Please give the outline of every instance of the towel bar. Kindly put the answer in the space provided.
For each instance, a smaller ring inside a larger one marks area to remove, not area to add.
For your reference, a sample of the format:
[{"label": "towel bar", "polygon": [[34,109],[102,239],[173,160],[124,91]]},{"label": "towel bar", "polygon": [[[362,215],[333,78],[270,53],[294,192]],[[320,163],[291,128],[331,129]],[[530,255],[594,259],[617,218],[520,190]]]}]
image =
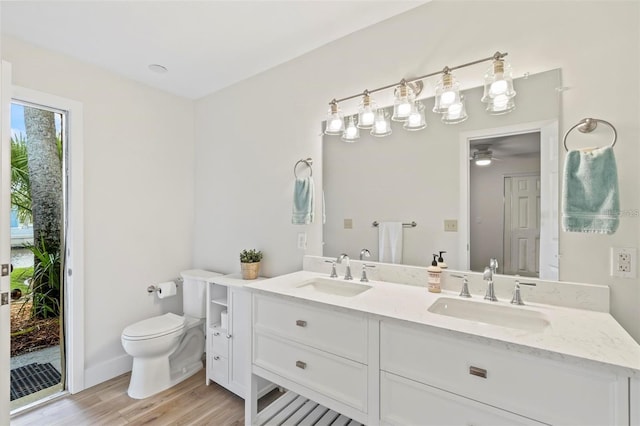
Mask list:
[{"label": "towel bar", "polygon": [[617,132],[615,127],[609,122],[601,119],[591,118],[585,118],[570,128],[565,134],[563,140],[563,144],[566,151],[568,152],[569,150],[567,146],[567,139],[570,132],[577,128],[581,133],[589,133],[596,129],[598,122],[608,125],[612,129],[613,133],[613,140],[610,146],[612,149],[616,143],[617,139]]},{"label": "towel bar", "polygon": [[308,157],[310,158],[302,159],[298,160],[295,164],[293,169],[294,175],[294,177],[298,178],[296,170],[298,165],[302,163],[307,164],[305,165],[309,168],[310,174],[311,177],[313,173],[312,166],[313,162],[312,158]]},{"label": "towel bar", "polygon": [[[414,221],[413,221],[409,223],[402,223],[403,227],[416,227],[417,225],[418,224]],[[377,227],[379,226],[379,222],[378,221],[374,221],[372,224],[373,227]]]}]

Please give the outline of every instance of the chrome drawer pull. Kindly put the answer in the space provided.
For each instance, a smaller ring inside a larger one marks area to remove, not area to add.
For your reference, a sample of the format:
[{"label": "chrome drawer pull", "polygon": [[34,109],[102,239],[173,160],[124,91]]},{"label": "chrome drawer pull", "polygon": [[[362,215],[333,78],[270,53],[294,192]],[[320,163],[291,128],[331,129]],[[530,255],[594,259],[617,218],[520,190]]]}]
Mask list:
[{"label": "chrome drawer pull", "polygon": [[303,320],[296,320],[296,325],[300,327],[305,327],[307,326],[307,322]]},{"label": "chrome drawer pull", "polygon": [[220,357],[218,356],[214,356],[214,360],[220,360]]},{"label": "chrome drawer pull", "polygon": [[214,332],[214,336],[218,336],[221,334],[218,332]]},{"label": "chrome drawer pull", "polygon": [[479,377],[484,378],[488,377],[487,376],[487,370],[485,369],[480,368],[472,366],[470,366],[469,369],[469,374]]},{"label": "chrome drawer pull", "polygon": [[307,364],[304,362],[300,361],[296,361],[296,367],[303,369],[306,369]]}]

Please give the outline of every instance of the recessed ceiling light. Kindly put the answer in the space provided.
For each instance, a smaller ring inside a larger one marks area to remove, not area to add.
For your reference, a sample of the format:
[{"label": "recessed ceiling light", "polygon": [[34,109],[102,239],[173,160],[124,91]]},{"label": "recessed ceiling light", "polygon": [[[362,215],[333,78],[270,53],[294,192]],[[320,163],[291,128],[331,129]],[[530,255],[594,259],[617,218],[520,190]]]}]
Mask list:
[{"label": "recessed ceiling light", "polygon": [[152,71],[159,74],[163,74],[168,72],[168,69],[165,67],[161,65],[157,64],[151,64],[147,67]]}]

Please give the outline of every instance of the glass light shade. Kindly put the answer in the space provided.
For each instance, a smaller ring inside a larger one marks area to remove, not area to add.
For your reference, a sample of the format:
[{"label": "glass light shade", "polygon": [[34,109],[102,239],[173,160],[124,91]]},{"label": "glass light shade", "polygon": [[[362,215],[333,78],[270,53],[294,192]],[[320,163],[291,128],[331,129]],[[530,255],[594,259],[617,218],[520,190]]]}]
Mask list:
[{"label": "glass light shade", "polygon": [[475,165],[480,166],[486,166],[491,164],[492,160],[491,152],[489,151],[487,152],[475,152],[473,156]]},{"label": "glass light shade", "polygon": [[343,113],[342,112],[336,103],[332,103],[328,112],[327,117],[325,131],[324,133],[327,135],[341,135],[344,131],[345,128],[344,123]]},{"label": "glass light shade", "polygon": [[376,103],[372,100],[368,94],[365,94],[361,103],[359,107],[358,114],[358,120],[357,127],[361,129],[372,129],[375,119],[375,112],[377,108]]},{"label": "glass light shade", "polygon": [[383,137],[392,134],[391,123],[388,116],[383,109],[378,109],[376,112],[375,120],[371,131],[371,135],[378,137]]},{"label": "glass light shade", "polygon": [[445,73],[442,78],[437,84],[433,112],[440,113],[445,113],[451,105],[458,103],[460,101],[459,84],[451,74]]},{"label": "glass light shade", "polygon": [[481,101],[485,103],[491,103],[494,98],[501,96],[505,96],[509,99],[515,97],[516,93],[513,87],[511,66],[502,59],[494,60],[494,61],[490,68],[487,71],[484,77],[484,93]]},{"label": "glass light shade", "polygon": [[412,106],[414,99],[414,95],[412,89],[405,84],[402,84],[395,89],[395,96],[393,114],[391,119],[395,121],[401,121],[403,122],[407,120],[411,112]]},{"label": "glass light shade", "polygon": [[490,114],[495,115],[500,115],[508,113],[514,110],[516,106],[513,98],[509,98],[505,95],[499,95],[492,99],[492,102],[489,102],[486,109]]},{"label": "glass light shade", "polygon": [[347,125],[341,137],[342,141],[352,143],[359,139],[360,135],[359,130],[355,123],[355,120],[353,116],[349,117]]},{"label": "glass light shade", "polygon": [[442,114],[441,121],[446,124],[455,124],[463,122],[468,119],[468,114],[467,116],[464,96],[460,96],[459,101],[449,106],[446,112]]},{"label": "glass light shade", "polygon": [[406,130],[414,131],[423,129],[427,127],[425,115],[425,107],[423,103],[419,101],[415,101],[412,106],[412,109],[407,120],[405,122],[403,126]]}]

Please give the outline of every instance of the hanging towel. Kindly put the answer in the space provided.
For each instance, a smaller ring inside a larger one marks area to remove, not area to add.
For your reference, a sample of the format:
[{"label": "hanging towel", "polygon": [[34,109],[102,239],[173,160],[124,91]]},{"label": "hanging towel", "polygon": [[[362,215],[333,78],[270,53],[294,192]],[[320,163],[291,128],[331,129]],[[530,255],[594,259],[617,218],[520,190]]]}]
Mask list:
[{"label": "hanging towel", "polygon": [[312,176],[309,176],[305,178],[296,178],[294,187],[293,204],[292,223],[301,225],[313,223],[314,217],[314,185]]},{"label": "hanging towel", "polygon": [[565,161],[563,189],[562,225],[565,232],[577,232],[611,234],[615,232],[619,224],[619,197],[617,169],[612,147],[604,147],[595,149],[575,150],[568,152]]},{"label": "hanging towel", "polygon": [[378,226],[379,234],[379,261],[387,263],[402,263],[403,235],[403,226],[402,222],[380,222]]}]

